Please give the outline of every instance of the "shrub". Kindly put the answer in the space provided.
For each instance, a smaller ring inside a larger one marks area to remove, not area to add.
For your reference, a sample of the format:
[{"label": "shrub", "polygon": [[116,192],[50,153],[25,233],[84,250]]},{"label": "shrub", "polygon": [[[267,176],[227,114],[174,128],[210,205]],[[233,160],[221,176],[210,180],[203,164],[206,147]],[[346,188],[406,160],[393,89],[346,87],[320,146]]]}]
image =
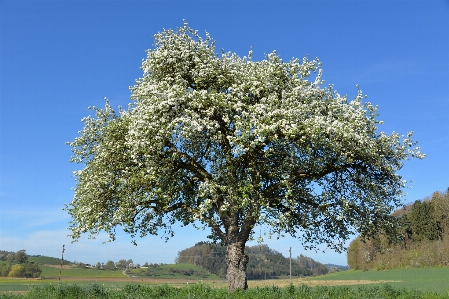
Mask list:
[{"label": "shrub", "polygon": [[13,265],[10,272],[8,273],[8,277],[24,277],[25,275],[25,267],[19,264],[15,264],[17,265]]}]

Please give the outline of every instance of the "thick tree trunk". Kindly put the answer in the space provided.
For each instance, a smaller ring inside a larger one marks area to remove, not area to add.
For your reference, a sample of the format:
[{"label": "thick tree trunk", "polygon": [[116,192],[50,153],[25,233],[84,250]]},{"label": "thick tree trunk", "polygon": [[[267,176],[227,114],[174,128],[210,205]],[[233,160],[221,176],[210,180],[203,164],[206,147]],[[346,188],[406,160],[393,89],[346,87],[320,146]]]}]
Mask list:
[{"label": "thick tree trunk", "polygon": [[248,256],[244,252],[245,246],[245,242],[234,242],[236,243],[227,244],[227,252],[226,256],[227,272],[228,287],[230,292],[233,292],[238,289],[247,289],[247,277],[246,268],[248,261]]}]

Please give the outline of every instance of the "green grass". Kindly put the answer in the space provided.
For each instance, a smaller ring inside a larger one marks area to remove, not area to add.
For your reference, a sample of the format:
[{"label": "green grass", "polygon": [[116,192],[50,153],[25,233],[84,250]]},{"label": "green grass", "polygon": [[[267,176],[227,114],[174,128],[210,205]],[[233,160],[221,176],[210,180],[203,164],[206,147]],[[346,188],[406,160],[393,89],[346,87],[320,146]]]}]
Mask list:
[{"label": "green grass", "polygon": [[[62,269],[61,273],[61,277],[84,277],[88,278],[103,277],[107,278],[120,277],[125,277],[121,270],[102,270],[86,268],[80,268],[76,267],[74,268],[66,269]],[[58,268],[47,266],[41,266],[42,270],[41,277],[47,278],[50,277],[59,277],[60,268]]]},{"label": "green grass", "polygon": [[352,270],[334,273],[318,277],[312,278],[315,280],[385,280],[398,281],[396,282],[389,282],[388,284],[395,288],[417,289],[423,291],[432,291],[441,294],[449,294],[449,268],[412,268],[408,269],[398,269],[377,271],[375,270],[364,271],[358,270],[356,271]]},{"label": "green grass", "polygon": [[[61,263],[61,259],[52,257],[44,256],[29,256],[28,259],[29,262],[32,262],[37,263],[41,265],[46,264],[56,265],[60,265]],[[64,260],[63,261],[63,265],[71,265],[72,263],[68,261]]]},{"label": "green grass", "polygon": [[86,286],[81,286],[68,284],[54,285],[48,285],[41,287],[34,288],[29,292],[25,294],[0,294],[0,299],[23,298],[44,299],[61,298],[67,299],[98,298],[112,299],[119,298],[143,298],[177,299],[188,298],[245,299],[254,298],[261,299],[265,298],[270,299],[274,298],[281,299],[313,299],[317,298],[340,299],[364,298],[375,299],[440,299],[448,299],[449,295],[440,295],[416,291],[412,291],[404,289],[400,290],[395,290],[387,285],[379,287],[359,287],[356,289],[345,287],[313,287],[301,286],[295,287],[291,286],[283,288],[273,287],[256,288],[243,291],[238,291],[231,293],[224,289],[217,289],[203,283],[199,283],[181,288],[176,288],[168,285],[154,286],[150,286],[139,284],[128,284],[119,289],[110,289],[99,285],[93,284]]},{"label": "green grass", "polygon": [[[219,277],[197,266],[189,264],[169,264],[157,268],[141,269],[132,269],[129,274],[131,276],[140,276],[141,273],[143,277],[162,278],[187,278],[195,280],[198,279],[220,279]],[[62,269],[61,277],[81,277],[92,278],[101,277],[105,278],[124,277],[122,270],[108,270],[74,267],[76,268]],[[60,269],[58,267],[44,266],[42,264],[42,277],[58,277]],[[192,269],[196,275],[187,275],[181,274]]]},{"label": "green grass", "polygon": [[[276,286],[276,281],[272,281],[274,286],[260,287],[254,287],[247,291],[245,296],[237,297],[228,293],[219,293],[227,290],[221,286],[220,292],[218,284],[208,283],[215,292],[203,297],[199,296],[190,298],[310,298],[445,298],[449,298],[449,268],[426,268],[418,269],[401,269],[378,271],[374,270],[366,271],[349,271],[339,272],[317,277],[310,278],[310,280],[320,280],[324,281],[337,280],[349,280],[396,281],[372,285],[358,285],[334,287],[314,287],[298,286],[294,288],[295,296],[288,297],[285,293],[288,288],[280,288]],[[58,286],[57,278],[60,269],[44,266],[47,271],[52,271],[49,276],[53,276],[57,280],[37,280],[0,278],[0,298],[14,298],[12,297],[4,297],[1,293],[13,291],[29,291],[35,286],[43,288]],[[70,277],[86,277],[85,281],[76,282],[78,287],[84,289],[89,288],[97,277],[124,277],[121,271],[74,268],[72,269],[63,269],[61,286],[73,285],[74,281],[70,281]],[[141,297],[132,295],[126,296],[122,293],[108,294],[114,290],[134,288],[144,292],[140,288],[150,288],[148,283],[135,284],[131,287],[127,282],[106,282],[97,284],[108,292],[107,298],[159,298],[157,297]],[[194,265],[184,264],[165,265],[160,268],[164,271],[176,267],[181,270],[191,269]],[[175,296],[162,298],[188,298],[179,293]],[[168,278],[186,278],[185,275],[176,276],[171,274]],[[31,296],[18,298],[46,298],[45,296],[36,297]],[[191,276],[186,279],[192,281],[199,280]],[[154,282],[151,288],[160,288]],[[191,287],[183,284],[182,289]],[[154,292],[154,290],[145,290],[145,292]],[[51,297],[47,298],[66,298],[66,297]],[[303,295],[307,291],[310,296]],[[96,297],[79,297],[83,298],[98,298]],[[280,292],[277,296],[274,292]],[[172,286],[166,288],[177,288]],[[169,291],[174,294],[174,290]]]},{"label": "green grass", "polygon": [[216,275],[211,273],[204,269],[195,265],[189,264],[170,264],[157,267],[152,267],[145,269],[131,269],[129,275],[134,276],[144,277],[159,278],[179,278],[195,280],[209,280],[213,279],[217,280],[221,278]]},{"label": "green grass", "polygon": [[[41,265],[42,271],[41,276],[42,280],[16,279],[14,278],[0,277],[0,292],[19,291],[29,291],[31,286],[57,284],[59,275],[60,267],[54,267]],[[162,266],[159,271],[160,276],[142,276],[147,277],[166,279],[169,278],[178,278],[186,279],[190,281],[203,280],[210,280],[221,279],[217,276],[212,274],[201,268],[194,265],[186,264],[173,264]],[[72,278],[85,278],[85,281],[76,281],[76,283],[84,286],[96,281],[96,278],[124,278],[129,277],[122,274],[122,270],[102,270],[87,268],[74,267],[69,269],[63,267],[61,274],[61,281],[64,283],[73,283]],[[198,276],[192,275],[188,276],[177,273],[169,273],[170,268],[178,270],[187,270],[191,269],[195,271],[204,273],[205,275]],[[123,282],[105,282],[100,284],[109,288],[122,287],[128,283]],[[129,276],[133,276],[132,272]]]},{"label": "green grass", "polygon": [[0,292],[23,291],[29,291],[33,286],[48,285],[49,283],[48,281],[42,280],[35,280],[10,278],[0,277]]}]

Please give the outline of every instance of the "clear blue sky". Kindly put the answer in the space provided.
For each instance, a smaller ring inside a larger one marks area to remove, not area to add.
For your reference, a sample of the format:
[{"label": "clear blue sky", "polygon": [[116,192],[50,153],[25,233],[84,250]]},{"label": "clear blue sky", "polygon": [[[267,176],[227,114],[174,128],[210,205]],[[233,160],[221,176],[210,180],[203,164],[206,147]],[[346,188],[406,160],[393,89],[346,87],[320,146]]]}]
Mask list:
[{"label": "clear blue sky", "polygon": [[[161,238],[152,236],[138,241],[137,247],[130,244],[130,238],[122,233],[114,243],[102,244],[106,237],[101,235],[95,241],[84,238],[72,245],[66,236],[69,217],[61,208],[72,200],[74,182],[70,172],[78,167],[68,162],[72,152],[65,142],[74,139],[82,128],[81,118],[89,115],[88,106],[104,106],[103,98],[108,97],[113,106],[127,106],[130,94],[128,88],[142,73],[139,67],[147,49],[152,48],[154,34],[163,29],[181,27],[184,19],[199,32],[208,31],[217,42],[217,47],[244,56],[252,46],[255,60],[262,59],[264,54],[275,50],[286,60],[295,57],[319,58],[323,64],[323,78],[340,92],[352,98],[356,93],[356,83],[369,96],[368,100],[379,107],[380,118],[386,122],[382,129],[389,133],[395,131],[404,134],[411,130],[428,158],[407,163],[400,174],[413,183],[406,202],[422,199],[436,191],[449,188],[449,0],[395,1],[100,1],[0,1],[0,249],[14,251],[25,248],[29,254],[60,256],[62,244],[66,245],[65,257],[70,260],[92,263],[131,258],[136,262],[173,262],[178,251],[205,239],[206,233],[189,228],[177,228],[175,237],[166,243]],[[303,251],[300,243],[291,237],[267,243],[287,256],[290,245],[294,256],[304,254],[324,263],[346,264],[346,254]]]}]

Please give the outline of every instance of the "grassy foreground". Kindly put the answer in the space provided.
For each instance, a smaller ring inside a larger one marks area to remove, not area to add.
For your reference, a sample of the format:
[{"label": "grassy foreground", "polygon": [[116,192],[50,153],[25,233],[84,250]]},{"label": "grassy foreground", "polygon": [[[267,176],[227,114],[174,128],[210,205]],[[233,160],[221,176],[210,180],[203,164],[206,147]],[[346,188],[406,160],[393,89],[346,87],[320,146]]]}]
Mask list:
[{"label": "grassy foreground", "polygon": [[[227,291],[227,283],[223,280],[205,280],[200,282],[196,279],[156,279],[139,277],[125,276],[120,271],[102,271],[106,277],[98,278],[96,271],[84,270],[84,275],[88,271],[92,274],[82,277],[80,269],[65,269],[73,277],[65,277],[59,285],[58,279],[30,280],[26,279],[0,278],[0,298],[126,298],[261,298],[367,298],[449,298],[449,268],[423,268],[421,269],[400,269],[380,271],[345,271],[317,277],[289,279],[263,280],[250,280],[248,290],[231,294]],[[123,276],[120,278],[112,277],[119,273]]]},{"label": "grassy foreground", "polygon": [[368,287],[360,287],[356,288],[344,287],[311,287],[303,285],[296,287],[292,286],[281,288],[275,286],[271,287],[256,288],[230,293],[225,289],[221,288],[214,288],[207,284],[199,283],[181,288],[178,288],[167,285],[155,286],[150,286],[139,284],[129,284],[120,289],[108,289],[98,285],[94,284],[87,286],[79,286],[70,284],[52,285],[45,285],[32,288],[30,292],[23,294],[0,294],[0,299],[21,298],[45,299],[62,298],[72,299],[93,298],[103,298],[107,299],[124,298],[147,298],[176,299],[187,298],[191,299],[196,298],[201,299],[205,298],[228,299],[263,298],[270,299],[275,298],[280,299],[287,298],[291,299],[295,298],[308,299],[340,298],[345,299],[359,298],[381,299],[423,298],[424,299],[449,298],[449,295],[441,295],[434,293],[425,292],[402,289],[397,290],[388,285]]},{"label": "grassy foreground", "polygon": [[358,270],[356,271],[352,270],[334,273],[313,278],[315,281],[327,281],[331,282],[336,280],[341,281],[351,280],[372,281],[388,281],[388,284],[395,288],[414,289],[422,291],[435,292],[441,294],[449,294],[449,268],[443,268],[419,268],[397,269],[378,271],[374,270],[364,271]]}]

